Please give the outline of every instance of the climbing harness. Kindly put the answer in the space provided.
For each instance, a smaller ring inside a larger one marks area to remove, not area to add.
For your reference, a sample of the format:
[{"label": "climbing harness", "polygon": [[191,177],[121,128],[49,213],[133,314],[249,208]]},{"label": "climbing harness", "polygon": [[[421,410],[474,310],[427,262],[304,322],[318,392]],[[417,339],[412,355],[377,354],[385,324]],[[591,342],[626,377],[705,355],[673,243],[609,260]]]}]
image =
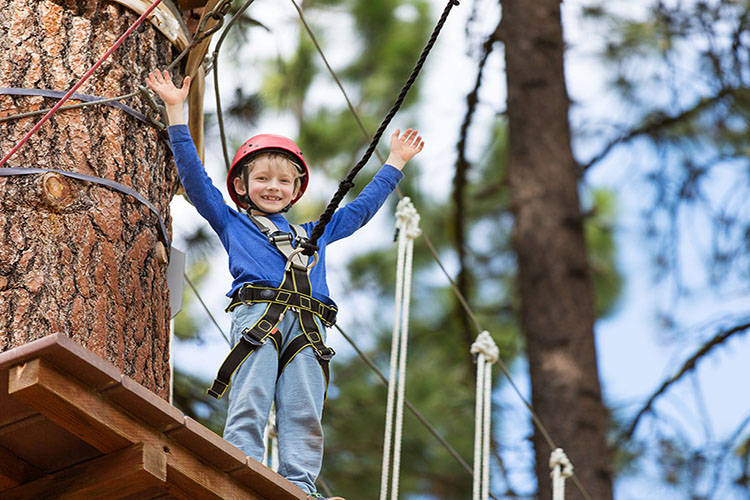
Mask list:
[{"label": "climbing harness", "polygon": [[[284,278],[280,286],[275,288],[245,284],[234,295],[226,311],[231,311],[240,304],[267,303],[266,310],[253,326],[243,330],[241,338],[222,364],[208,394],[219,399],[226,390],[233,374],[246,358],[270,338],[273,342],[279,356],[277,379],[298,353],[308,346],[312,348],[321,367],[327,389],[329,380],[329,363],[336,352],[325,345],[315,317],[320,318],[324,325],[331,326],[335,323],[336,307],[325,304],[312,296],[309,274],[317,262],[318,254],[312,255],[312,263],[308,264],[310,259],[302,256],[305,230],[301,226],[291,225],[294,234],[280,231],[269,218],[247,214],[250,220],[287,259]],[[276,327],[289,308],[296,312],[303,332],[292,340],[286,348],[282,350],[282,336]]]},{"label": "climbing harness", "polygon": [[237,206],[242,209],[257,208],[247,195],[239,195],[236,191],[234,185],[234,179],[242,173],[241,168],[248,160],[262,152],[280,152],[287,156],[297,167],[302,177],[299,191],[296,196],[291,202],[290,206],[300,199],[307,187],[309,180],[309,170],[300,149],[294,141],[282,136],[270,134],[261,134],[252,137],[243,143],[234,156],[227,177],[227,189],[230,196]]},{"label": "climbing harness", "polygon": [[489,499],[490,473],[489,463],[491,428],[491,388],[492,382],[491,367],[499,358],[499,349],[487,330],[483,331],[471,346],[470,352],[475,358],[477,366],[475,417],[474,461],[473,478],[473,500],[485,500]]},{"label": "climbing harness", "polygon": [[549,464],[551,471],[550,475],[551,475],[553,483],[553,500],[565,500],[565,479],[569,477],[573,476],[573,466],[564,451],[560,448],[556,448],[551,453]]},{"label": "climbing harness", "polygon": [[[382,462],[380,500],[386,500],[388,492],[388,477],[390,472],[392,480],[391,491],[391,498],[395,500],[398,498],[403,411],[405,396],[405,382],[410,300],[412,269],[413,241],[422,234],[419,225],[420,217],[409,198],[406,197],[399,201],[396,212],[398,237],[398,249],[395,300],[395,311],[391,352],[384,438],[384,448]],[[393,460],[392,471],[390,471],[391,447],[393,441]],[[397,391],[397,397],[394,422],[394,399]],[[392,438],[392,426],[395,426],[395,432]],[[396,368],[398,364],[398,381],[396,377]]]}]

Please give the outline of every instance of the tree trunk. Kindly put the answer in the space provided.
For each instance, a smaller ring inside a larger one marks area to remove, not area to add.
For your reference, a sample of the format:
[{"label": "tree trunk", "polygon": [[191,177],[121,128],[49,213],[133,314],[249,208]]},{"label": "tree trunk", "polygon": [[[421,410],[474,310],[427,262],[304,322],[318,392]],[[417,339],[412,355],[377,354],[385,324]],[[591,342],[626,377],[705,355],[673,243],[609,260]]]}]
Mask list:
[{"label": "tree trunk", "polygon": [[[107,187],[52,174],[0,177],[0,352],[57,332],[68,335],[162,397],[169,397],[169,298],[166,277],[167,257],[160,235],[158,218],[136,199]],[[57,113],[9,161],[5,167],[35,167],[77,172],[117,181],[135,190],[157,207],[169,228],[169,203],[179,183],[166,143],[158,138],[155,128],[115,108],[99,105]],[[68,90],[139,16],[119,4],[104,0],[0,0],[0,87]],[[147,71],[168,65],[174,51],[170,43],[149,23],[143,23],[77,92],[106,97],[125,94],[143,84]],[[53,106],[56,99],[0,95],[0,117]],[[7,153],[41,116],[0,123],[0,152]],[[147,108],[139,97],[123,103],[145,114]]]},{"label": "tree trunk", "polygon": [[[515,222],[513,240],[518,259],[521,300],[521,321],[526,343],[532,389],[532,405],[558,446],[562,447],[575,466],[575,473],[593,499],[612,498],[610,455],[606,442],[608,415],[601,398],[593,331],[595,311],[594,293],[583,230],[583,220],[578,195],[578,168],[571,152],[567,97],[563,68],[564,45],[562,35],[559,0],[501,0],[503,17],[501,30],[505,47],[508,94],[509,146],[509,181]],[[552,497],[548,463],[551,450],[541,433],[535,428],[534,442],[539,498],[548,499]],[[566,489],[569,498],[582,498],[576,487],[570,483]]]}]

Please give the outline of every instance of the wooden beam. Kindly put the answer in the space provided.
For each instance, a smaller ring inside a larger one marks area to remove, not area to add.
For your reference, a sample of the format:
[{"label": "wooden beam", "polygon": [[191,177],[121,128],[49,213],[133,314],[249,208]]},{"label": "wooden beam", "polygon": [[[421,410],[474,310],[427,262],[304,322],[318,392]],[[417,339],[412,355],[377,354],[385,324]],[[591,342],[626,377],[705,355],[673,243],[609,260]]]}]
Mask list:
[{"label": "wooden beam", "polygon": [[201,456],[215,467],[224,472],[228,472],[245,467],[246,454],[216,434],[193,419],[186,416],[182,427],[166,433],[169,438],[174,440],[186,448]]},{"label": "wooden beam", "polygon": [[122,431],[120,424],[124,421],[122,413],[107,405],[96,404],[101,397],[72,380],[60,374],[46,360],[36,358],[9,369],[9,394],[20,399],[27,404],[37,409],[49,419],[104,453],[109,453],[125,447],[138,441],[133,435]]},{"label": "wooden beam", "polygon": [[0,447],[0,492],[11,487],[17,486],[34,478],[39,477],[42,473],[38,469],[27,463],[3,447]]},{"label": "wooden beam", "polygon": [[[233,481],[227,481],[228,476],[212,468],[208,468],[197,462],[190,463],[169,459],[167,465],[167,481],[171,487],[173,485],[179,489],[172,491],[178,498],[185,498],[185,500],[267,500],[272,497],[261,496],[246,488],[240,487]],[[179,492],[186,492],[190,494],[186,497]],[[277,497],[280,499],[289,497]]]},{"label": "wooden beam", "polygon": [[247,466],[228,473],[233,477],[243,484],[247,485],[260,494],[263,498],[274,499],[287,499],[304,500],[308,497],[305,492],[293,483],[286,481],[282,482],[278,481],[278,474],[252,458],[247,456],[246,463]]},{"label": "wooden beam", "polygon": [[37,480],[3,492],[1,498],[9,500],[38,498],[75,499],[89,498],[93,499],[118,498],[137,495],[141,498],[150,498],[165,489],[167,455],[161,450],[151,445],[139,443],[122,450],[83,463],[43,477]]}]

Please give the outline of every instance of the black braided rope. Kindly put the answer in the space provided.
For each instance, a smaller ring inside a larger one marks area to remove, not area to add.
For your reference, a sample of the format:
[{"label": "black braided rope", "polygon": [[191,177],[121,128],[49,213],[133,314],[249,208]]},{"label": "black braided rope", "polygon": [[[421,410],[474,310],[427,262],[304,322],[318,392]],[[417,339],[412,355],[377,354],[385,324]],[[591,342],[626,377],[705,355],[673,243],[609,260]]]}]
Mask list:
[{"label": "black braided rope", "polygon": [[317,241],[324,231],[331,218],[346,194],[354,185],[353,179],[369,160],[373,153],[383,133],[402,104],[405,97],[421,70],[423,65],[443,26],[453,6],[459,4],[459,0],[449,0],[444,10],[407,81],[404,85],[398,97],[378,128],[362,158],[350,171],[347,176],[339,185],[338,189],[312,231],[309,240],[309,247],[305,246],[304,255],[311,255],[314,251],[313,247],[317,247]]}]

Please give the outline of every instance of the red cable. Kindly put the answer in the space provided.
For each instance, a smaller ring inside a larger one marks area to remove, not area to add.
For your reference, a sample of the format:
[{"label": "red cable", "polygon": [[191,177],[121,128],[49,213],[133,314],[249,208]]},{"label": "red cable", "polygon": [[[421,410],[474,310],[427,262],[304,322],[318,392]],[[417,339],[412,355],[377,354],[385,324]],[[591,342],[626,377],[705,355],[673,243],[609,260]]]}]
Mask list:
[{"label": "red cable", "polygon": [[147,17],[163,0],[156,0],[117,41],[108,50],[87,72],[72,89],[68,91],[66,95],[26,134],[0,162],[0,168],[4,165],[10,157],[15,154],[20,147],[45,123],[98,68],[124,41]]}]

